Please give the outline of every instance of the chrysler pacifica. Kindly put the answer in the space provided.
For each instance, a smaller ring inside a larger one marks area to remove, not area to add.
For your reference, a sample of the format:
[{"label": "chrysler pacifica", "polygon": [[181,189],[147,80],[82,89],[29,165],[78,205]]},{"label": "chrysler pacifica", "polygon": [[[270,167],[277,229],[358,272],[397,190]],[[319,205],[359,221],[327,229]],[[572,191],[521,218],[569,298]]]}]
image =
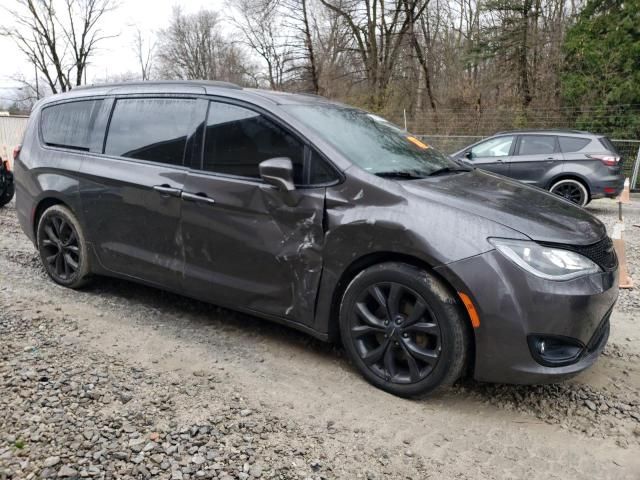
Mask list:
[{"label": "chrysler pacifica", "polygon": [[566,377],[591,366],[604,347],[609,333],[609,316],[617,296],[617,260],[603,224],[583,209],[559,197],[493,173],[467,167],[376,115],[317,97],[248,89],[217,82],[151,82],[81,88],[42,100],[34,107],[15,169],[18,215],[23,231],[31,238],[52,281],[71,288],[82,287],[92,276],[105,275],[132,280],[286,324],[323,340],[340,340],[355,367],[372,384],[401,396],[423,394],[468,374],[481,381],[523,383],[548,382]]}]

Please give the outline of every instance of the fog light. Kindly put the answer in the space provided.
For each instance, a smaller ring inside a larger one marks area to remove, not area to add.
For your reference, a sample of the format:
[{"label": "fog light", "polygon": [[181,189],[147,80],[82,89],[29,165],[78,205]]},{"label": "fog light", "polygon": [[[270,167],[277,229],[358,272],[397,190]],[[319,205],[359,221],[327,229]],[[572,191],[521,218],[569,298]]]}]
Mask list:
[{"label": "fog light", "polygon": [[533,357],[539,363],[545,366],[556,367],[568,365],[576,362],[581,355],[584,349],[584,345],[579,341],[573,338],[558,336],[552,336],[532,335],[528,337],[529,346]]}]

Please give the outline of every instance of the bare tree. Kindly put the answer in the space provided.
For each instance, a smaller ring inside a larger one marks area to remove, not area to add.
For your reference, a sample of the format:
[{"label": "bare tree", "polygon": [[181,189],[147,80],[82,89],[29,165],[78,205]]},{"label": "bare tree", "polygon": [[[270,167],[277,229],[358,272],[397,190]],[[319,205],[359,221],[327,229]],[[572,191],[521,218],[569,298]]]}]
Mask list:
[{"label": "bare tree", "polygon": [[135,50],[136,56],[140,70],[142,80],[146,81],[150,79],[154,66],[154,58],[156,46],[155,40],[146,37],[140,29],[140,28],[136,26],[134,34],[133,45]]},{"label": "bare tree", "polygon": [[317,29],[312,13],[312,2],[308,0],[279,0],[280,11],[285,20],[284,24],[290,31],[289,39],[294,66],[292,70],[298,70],[301,74],[299,79],[302,85],[302,90],[309,91],[315,94],[319,94],[321,90],[320,83],[320,77],[321,73],[316,52],[316,42],[314,38],[314,33]]},{"label": "bare tree", "polygon": [[160,75],[165,78],[192,79],[213,79],[224,80],[242,84],[251,83],[252,71],[252,65],[241,49],[224,38],[221,32],[221,21],[220,16],[217,12],[205,10],[189,15],[184,14],[179,7],[175,7],[169,26],[160,33],[161,40],[157,47],[157,54],[160,66]]},{"label": "bare tree", "polygon": [[282,90],[290,78],[291,73],[295,68],[293,64],[293,54],[290,40],[286,34],[286,27],[278,10],[278,2],[273,0],[237,0],[230,4],[235,11],[233,22],[243,36],[243,43],[265,61],[267,81],[271,89]]},{"label": "bare tree", "polygon": [[352,38],[352,47],[359,57],[362,65],[369,91],[369,106],[376,110],[383,109],[388,95],[388,89],[399,54],[408,34],[417,20],[421,17],[428,5],[428,1],[420,0],[395,0],[388,2],[381,0],[321,0],[322,4],[340,16],[349,28]]},{"label": "bare tree", "polygon": [[88,62],[101,41],[108,37],[103,34],[100,25],[102,18],[116,6],[113,0],[14,0],[15,8],[3,8],[11,20],[0,29],[0,34],[12,38],[31,64],[41,73],[53,93],[65,91],[82,84]]}]

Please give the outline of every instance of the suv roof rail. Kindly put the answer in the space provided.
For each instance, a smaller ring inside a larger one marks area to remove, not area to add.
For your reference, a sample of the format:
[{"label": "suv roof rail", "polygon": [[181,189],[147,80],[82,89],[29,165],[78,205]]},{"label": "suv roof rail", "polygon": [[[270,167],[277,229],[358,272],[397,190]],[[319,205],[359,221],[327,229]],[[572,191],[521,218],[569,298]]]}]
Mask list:
[{"label": "suv roof rail", "polygon": [[242,89],[242,87],[236,84],[230,82],[211,80],[158,80],[156,81],[128,81],[109,83],[93,84],[74,87],[72,90],[81,90],[104,87],[124,87],[129,86],[133,87],[138,86],[169,85],[181,85],[204,86],[237,89]]},{"label": "suv roof rail", "polygon": [[513,130],[501,131],[494,134],[495,135],[514,133],[528,133],[533,134],[556,133],[569,133],[578,134],[591,135],[591,132],[574,129],[521,129],[517,130]]}]

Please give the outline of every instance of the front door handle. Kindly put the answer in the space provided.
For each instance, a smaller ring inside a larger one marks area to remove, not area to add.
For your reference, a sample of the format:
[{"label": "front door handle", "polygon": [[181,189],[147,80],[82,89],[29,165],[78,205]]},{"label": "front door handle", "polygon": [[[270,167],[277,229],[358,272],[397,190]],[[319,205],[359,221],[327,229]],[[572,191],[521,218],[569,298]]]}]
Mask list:
[{"label": "front door handle", "polygon": [[183,200],[201,203],[210,204],[210,205],[215,204],[215,199],[209,198],[206,194],[202,193],[192,194],[194,193],[181,192],[181,196]]},{"label": "front door handle", "polygon": [[170,187],[169,185],[165,184],[161,185],[156,185],[152,188],[163,196],[181,197],[180,196],[183,190],[176,188]]}]

